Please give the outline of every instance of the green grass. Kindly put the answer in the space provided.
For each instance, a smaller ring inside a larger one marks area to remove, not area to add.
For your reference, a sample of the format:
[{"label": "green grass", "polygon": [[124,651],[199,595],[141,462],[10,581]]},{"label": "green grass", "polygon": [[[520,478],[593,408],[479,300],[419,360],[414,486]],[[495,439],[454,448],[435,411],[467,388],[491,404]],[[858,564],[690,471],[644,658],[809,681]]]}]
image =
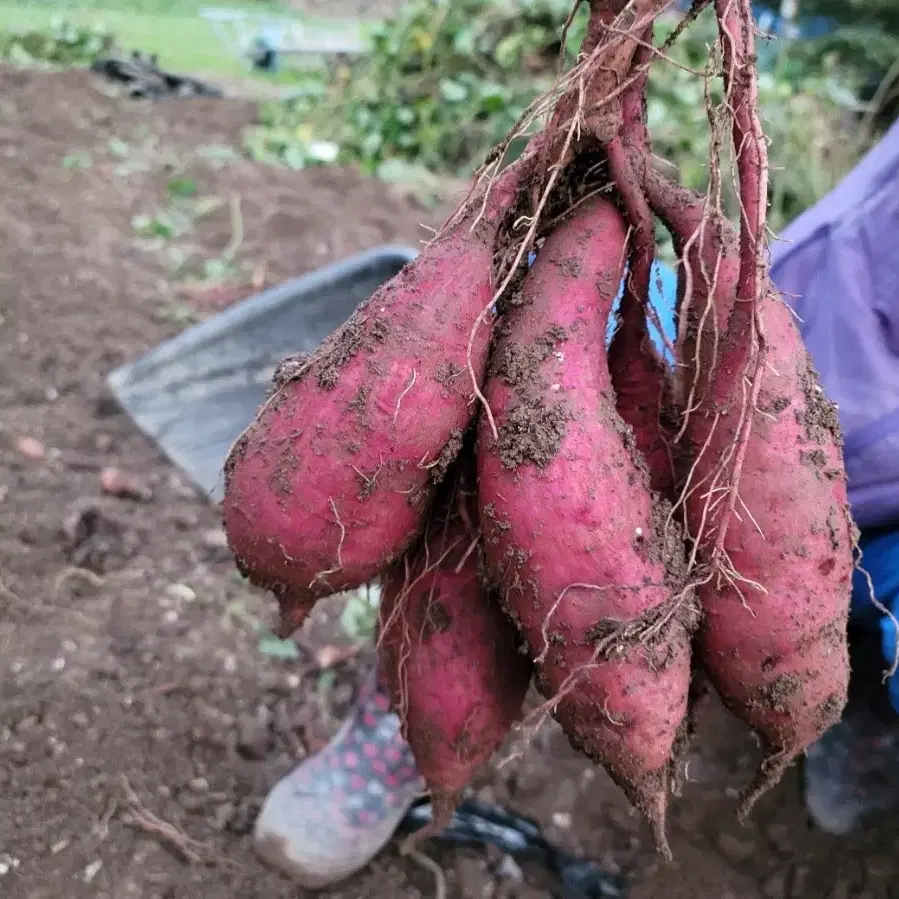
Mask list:
[{"label": "green grass", "polygon": [[113,0],[23,0],[15,6],[20,9],[45,10],[60,12],[67,10],[107,10],[156,15],[166,15],[185,16],[198,13],[203,7],[217,7],[240,8],[254,12],[290,15],[290,11],[286,4],[273,0],[124,0],[120,2]]},{"label": "green grass", "polygon": [[[204,6],[237,8],[249,11],[250,17],[270,14],[303,22],[306,27],[334,33],[335,28],[355,29],[355,23],[330,23],[292,16],[279,4],[267,0],[236,2],[232,0],[136,0],[126,3],[111,0],[53,0],[12,5],[8,0],[0,0],[0,28],[36,30],[47,28],[55,18],[81,25],[101,24],[112,33],[124,51],[137,50],[158,54],[162,66],[174,72],[242,77],[252,74],[247,61],[239,58],[239,49],[229,39],[223,40],[217,35],[212,23],[200,17],[199,12]],[[278,82],[290,82],[290,73],[288,69],[275,77]],[[245,26],[252,29],[252,21]]]}]

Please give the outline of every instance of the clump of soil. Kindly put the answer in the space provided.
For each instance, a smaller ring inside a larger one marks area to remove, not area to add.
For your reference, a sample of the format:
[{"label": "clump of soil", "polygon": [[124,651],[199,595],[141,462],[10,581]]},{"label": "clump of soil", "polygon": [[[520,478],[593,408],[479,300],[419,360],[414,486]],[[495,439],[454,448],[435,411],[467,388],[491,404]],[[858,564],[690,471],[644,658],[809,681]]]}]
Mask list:
[{"label": "clump of soil", "polygon": [[800,380],[805,400],[805,408],[800,424],[804,424],[808,439],[820,444],[835,442],[838,446],[842,446],[842,433],[836,406],[825,394],[816,370],[806,353],[800,364]]},{"label": "clump of soil", "polygon": [[541,468],[549,464],[558,453],[565,435],[570,414],[562,401],[548,405],[541,400],[523,396],[510,408],[506,418],[499,430],[498,444],[500,457],[504,466],[512,470],[527,461]]}]

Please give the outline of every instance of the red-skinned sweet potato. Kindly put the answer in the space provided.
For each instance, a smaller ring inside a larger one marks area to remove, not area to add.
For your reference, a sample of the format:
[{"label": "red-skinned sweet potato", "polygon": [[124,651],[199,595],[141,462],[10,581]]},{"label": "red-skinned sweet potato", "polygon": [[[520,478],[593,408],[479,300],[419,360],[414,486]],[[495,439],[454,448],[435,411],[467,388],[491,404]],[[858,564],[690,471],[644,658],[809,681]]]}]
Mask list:
[{"label": "red-skinned sweet potato", "polygon": [[[649,198],[672,229],[702,302],[683,317],[687,370],[693,373],[693,404],[686,410],[685,443],[692,464],[686,486],[687,527],[698,548],[702,624],[698,641],[705,670],[728,707],[760,733],[768,755],[759,774],[746,793],[739,814],[747,815],[758,796],[776,782],[793,759],[840,717],[846,698],[849,673],[846,634],[853,561],[853,527],[848,509],[842,441],[836,410],[826,398],[793,316],[769,281],[760,243],[764,238],[767,161],[755,104],[751,12],[747,0],[716,0],[738,161],[742,217],[739,241],[732,225],[712,209],[686,202],[666,185]],[[712,327],[695,327],[702,314]]]},{"label": "red-skinned sweet potato", "polygon": [[456,471],[455,483],[448,484],[417,548],[393,566],[384,578],[380,616],[379,653],[392,700],[402,720],[404,736],[413,750],[417,765],[432,794],[433,820],[428,833],[443,829],[476,771],[489,760],[519,716],[532,673],[532,662],[519,651],[518,634],[483,581],[473,484],[473,459],[467,454]]},{"label": "red-skinned sweet potato", "polygon": [[720,358],[722,340],[735,299],[739,268],[738,238],[732,227],[707,199],[665,178],[648,165],[642,171],[644,188],[654,213],[660,218],[671,233],[680,262],[678,267],[677,340],[678,375],[676,393],[679,405],[688,410],[703,401],[707,394],[709,380]]},{"label": "red-skinned sweet potato", "polygon": [[[683,345],[693,348],[685,364],[696,372],[694,404],[687,421],[685,441],[692,471],[686,486],[688,531],[700,540],[700,560],[725,567],[705,575],[712,578],[698,591],[703,614],[699,643],[706,671],[727,706],[763,736],[769,757],[742,807],[745,814],[757,796],[777,780],[791,761],[840,717],[849,681],[845,630],[849,604],[853,542],[837,413],[825,396],[791,313],[773,288],[766,293],[760,310],[766,333],[767,361],[739,477],[739,500],[722,539],[720,529],[743,416],[748,410],[747,364],[757,356],[745,352],[746,331],[734,334],[722,327],[734,307],[739,260],[737,235],[728,221],[708,214],[702,227],[699,200],[685,205],[681,188],[653,197],[682,247],[695,234],[706,250],[706,272],[717,262],[718,282],[710,294],[708,277],[694,274],[695,298],[713,301],[706,322],[718,322],[690,335]],[[717,545],[723,554],[718,561],[710,559]]]},{"label": "red-skinned sweet potato", "polygon": [[603,347],[607,320],[622,274],[626,237],[621,215],[606,199],[590,199],[548,237],[509,312],[494,350],[485,392],[498,428],[498,440],[482,416],[478,450],[479,500],[486,555],[508,611],[524,635],[537,664],[538,682],[573,745],[603,765],[650,821],[661,851],[667,852],[664,825],[674,750],[686,712],[690,667],[689,638],[682,617],[688,605],[679,594],[683,570],[682,543],[678,534],[663,534],[667,512],[649,491],[647,475],[634,455],[632,434],[618,416]]},{"label": "red-skinned sweet potato", "polygon": [[[720,488],[730,485],[715,481],[720,461],[733,452],[746,399],[745,380],[728,370],[729,336],[724,336],[723,358],[706,403],[691,415],[686,436],[696,461],[687,504],[688,524],[694,536],[704,527],[700,543],[702,557],[715,566],[699,593],[703,614],[699,643],[707,673],[728,707],[762,735],[768,757],[742,808],[745,815],[758,795],[775,783],[796,756],[840,718],[846,699],[849,673],[846,634],[853,563],[853,539],[837,412],[824,393],[791,314],[778,294],[771,290],[761,307],[769,344],[767,364],[740,473],[738,502],[722,539],[719,514],[727,507]],[[720,538],[724,571],[709,557]],[[707,493],[716,482],[718,504]]]},{"label": "red-skinned sweet potato", "polygon": [[[491,189],[484,210],[476,197],[468,212],[431,242],[414,261],[367,301],[312,357],[281,368],[285,373],[253,423],[233,447],[225,466],[224,525],[239,568],[254,584],[273,590],[281,603],[283,635],[299,627],[317,598],[369,582],[408,547],[422,527],[434,483],[440,480],[457,453],[472,414],[472,385],[467,352],[472,327],[491,299],[494,243],[498,227],[515,201],[530,164],[524,157],[501,176]],[[476,332],[471,354],[472,370],[479,381],[483,376],[492,324],[488,319]]]}]

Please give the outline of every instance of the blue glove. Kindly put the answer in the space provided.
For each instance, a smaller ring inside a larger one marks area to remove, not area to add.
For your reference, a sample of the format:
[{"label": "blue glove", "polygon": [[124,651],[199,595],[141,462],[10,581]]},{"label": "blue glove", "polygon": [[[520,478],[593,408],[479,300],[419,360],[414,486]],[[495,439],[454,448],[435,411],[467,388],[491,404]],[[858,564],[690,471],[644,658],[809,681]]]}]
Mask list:
[{"label": "blue glove", "polygon": [[[899,527],[863,533],[859,545],[862,555],[861,564],[870,576],[876,600],[899,619]],[[856,571],[853,577],[853,585],[851,615],[853,622],[861,626],[880,629],[882,650],[887,667],[893,665],[899,639],[894,621],[885,615],[872,604],[868,580],[862,572]],[[892,676],[887,683],[888,694],[892,706],[899,714],[899,678]]]},{"label": "blue glove", "polygon": [[[677,294],[677,275],[671,268],[654,261],[650,281],[650,302],[657,314],[663,330],[664,336],[670,344],[674,344],[676,336],[675,311]],[[654,345],[668,365],[673,365],[673,356],[666,348],[662,335],[653,323],[649,322],[649,335]],[[618,311],[624,288],[623,279],[615,299],[608,327],[606,340],[607,346],[610,344],[616,325],[614,314]]]}]

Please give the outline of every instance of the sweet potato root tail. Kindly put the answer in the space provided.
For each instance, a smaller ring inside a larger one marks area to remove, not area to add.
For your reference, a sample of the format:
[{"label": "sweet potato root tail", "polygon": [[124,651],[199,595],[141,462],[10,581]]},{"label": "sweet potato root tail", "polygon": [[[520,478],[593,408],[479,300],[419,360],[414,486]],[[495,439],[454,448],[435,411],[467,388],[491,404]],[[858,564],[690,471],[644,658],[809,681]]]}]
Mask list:
[{"label": "sweet potato root tail", "polygon": [[740,823],[745,823],[750,816],[757,801],[780,782],[783,776],[799,753],[795,750],[775,753],[766,757],[753,780],[741,795],[737,811],[737,817]]},{"label": "sweet potato root tail", "polygon": [[656,850],[665,861],[670,862],[673,858],[667,836],[667,821],[668,799],[673,783],[670,772],[666,772],[659,776],[651,776],[640,782],[627,784],[619,783],[625,795],[642,814],[648,823]]},{"label": "sweet potato root tail", "polygon": [[447,794],[434,791],[430,793],[431,812],[432,816],[430,822],[405,838],[400,845],[400,854],[407,854],[418,850],[423,842],[440,835],[450,825],[454,813],[462,798],[462,793]]}]

